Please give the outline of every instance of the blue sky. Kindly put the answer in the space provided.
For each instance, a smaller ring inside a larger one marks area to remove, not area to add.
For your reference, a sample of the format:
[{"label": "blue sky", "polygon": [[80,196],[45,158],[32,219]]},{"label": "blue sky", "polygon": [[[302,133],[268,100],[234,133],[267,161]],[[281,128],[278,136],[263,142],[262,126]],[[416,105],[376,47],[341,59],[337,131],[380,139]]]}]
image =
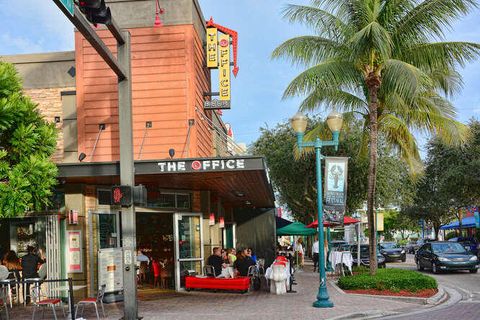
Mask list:
[{"label": "blue sky", "polygon": [[[309,30],[299,25],[292,25],[282,19],[281,12],[287,3],[307,4],[309,0],[293,0],[289,1],[277,0],[199,0],[206,19],[212,16],[217,23],[238,31],[239,35],[239,74],[232,84],[232,109],[224,112],[224,120],[232,124],[237,142],[251,143],[259,136],[259,128],[263,126],[272,126],[287,119],[296,112],[300,99],[281,100],[282,92],[288,84],[301,70],[284,61],[272,61],[270,57],[272,50],[282,42],[294,36],[310,34]],[[74,50],[73,27],[50,0],[41,1],[37,0],[0,0],[0,55],[26,53]],[[473,117],[480,118],[480,62],[474,62],[462,70],[465,86],[461,94],[453,100],[459,111],[459,119],[464,122]],[[454,30],[448,33],[447,38],[451,40],[480,42],[480,11],[478,10],[454,25]]]}]

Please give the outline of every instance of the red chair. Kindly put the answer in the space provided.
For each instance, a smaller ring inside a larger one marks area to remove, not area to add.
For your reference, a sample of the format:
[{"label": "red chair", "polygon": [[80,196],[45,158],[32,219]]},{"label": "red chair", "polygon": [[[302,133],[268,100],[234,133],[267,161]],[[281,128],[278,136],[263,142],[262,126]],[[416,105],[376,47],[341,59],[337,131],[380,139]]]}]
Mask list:
[{"label": "red chair", "polygon": [[154,288],[158,286],[156,285],[160,286],[160,282],[161,268],[159,263],[157,260],[153,260],[152,263],[152,267],[154,276],[154,280],[153,284]]},{"label": "red chair", "polygon": [[85,305],[88,305],[93,304],[95,308],[97,319],[100,319],[98,310],[97,303],[100,303],[102,309],[103,317],[104,318],[106,317],[105,314],[103,302],[103,298],[105,293],[106,285],[102,285],[99,289],[97,295],[97,297],[84,299],[84,300],[79,301],[75,309],[75,320],[77,317],[77,313],[79,306],[82,306],[81,315],[82,317]]},{"label": "red chair", "polygon": [[[65,317],[65,312],[61,299],[57,298],[47,298],[42,300],[41,297],[41,293],[40,286],[34,286],[31,290],[31,296],[33,304],[34,302],[32,319],[36,319],[35,318],[36,309],[42,307],[51,307],[54,317],[55,320],[57,319],[56,313],[55,306],[60,305],[61,308],[63,313],[64,319]],[[42,317],[45,310],[43,308],[42,310]]]}]

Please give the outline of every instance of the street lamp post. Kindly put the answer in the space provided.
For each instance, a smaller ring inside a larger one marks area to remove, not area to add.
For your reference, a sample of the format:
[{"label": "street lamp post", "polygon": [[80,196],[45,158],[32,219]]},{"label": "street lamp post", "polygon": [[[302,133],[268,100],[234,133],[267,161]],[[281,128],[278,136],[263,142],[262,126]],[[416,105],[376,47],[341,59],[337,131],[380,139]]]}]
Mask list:
[{"label": "street lamp post", "polygon": [[330,301],[327,289],[327,283],[325,267],[324,237],[323,222],[323,205],[322,186],[321,163],[322,156],[321,153],[321,148],[325,146],[331,146],[335,147],[335,150],[338,150],[339,140],[339,132],[343,123],[342,115],[334,111],[327,116],[327,124],[333,135],[333,140],[329,141],[323,141],[319,138],[311,142],[304,142],[303,139],[307,124],[307,120],[306,116],[299,112],[290,120],[293,129],[297,135],[297,145],[300,150],[305,147],[312,147],[315,149],[316,161],[317,195],[318,221],[319,256],[319,277],[320,283],[317,295],[317,299],[313,304],[314,307],[321,308],[328,308],[333,307],[333,302]]}]

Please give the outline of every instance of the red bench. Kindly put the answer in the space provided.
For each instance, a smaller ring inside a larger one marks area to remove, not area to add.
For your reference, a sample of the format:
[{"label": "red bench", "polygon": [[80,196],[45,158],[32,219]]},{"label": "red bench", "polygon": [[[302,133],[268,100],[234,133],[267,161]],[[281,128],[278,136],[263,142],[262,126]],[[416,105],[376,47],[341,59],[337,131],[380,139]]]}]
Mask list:
[{"label": "red bench", "polygon": [[207,278],[191,276],[185,276],[185,286],[186,290],[197,289],[207,289],[220,290],[235,291],[248,292],[250,285],[250,277],[240,277],[225,279],[227,278],[223,278],[205,277]]}]

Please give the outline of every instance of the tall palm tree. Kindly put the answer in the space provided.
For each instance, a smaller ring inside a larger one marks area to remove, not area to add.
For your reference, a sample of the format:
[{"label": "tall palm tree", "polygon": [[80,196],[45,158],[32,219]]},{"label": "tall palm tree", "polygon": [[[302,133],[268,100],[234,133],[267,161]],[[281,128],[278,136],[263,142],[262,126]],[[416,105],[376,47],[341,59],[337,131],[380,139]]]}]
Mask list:
[{"label": "tall palm tree", "polygon": [[292,38],[279,46],[273,53],[274,58],[285,57],[308,68],[294,79],[286,89],[284,96],[307,95],[300,108],[306,110],[334,108],[364,118],[365,146],[369,151],[369,162],[367,204],[368,225],[370,244],[370,274],[376,274],[376,238],[374,226],[374,215],[377,161],[377,150],[379,130],[384,134],[386,139],[413,168],[420,159],[414,133],[425,132],[437,135],[448,143],[463,142],[467,133],[467,128],[455,120],[456,110],[447,99],[460,90],[464,82],[456,69],[480,55],[480,45],[475,43],[443,41],[444,29],[450,27],[452,22],[468,13],[478,5],[476,0],[313,0],[310,6],[290,5],[285,8],[285,17],[292,22],[300,22],[312,28],[316,35]]}]

